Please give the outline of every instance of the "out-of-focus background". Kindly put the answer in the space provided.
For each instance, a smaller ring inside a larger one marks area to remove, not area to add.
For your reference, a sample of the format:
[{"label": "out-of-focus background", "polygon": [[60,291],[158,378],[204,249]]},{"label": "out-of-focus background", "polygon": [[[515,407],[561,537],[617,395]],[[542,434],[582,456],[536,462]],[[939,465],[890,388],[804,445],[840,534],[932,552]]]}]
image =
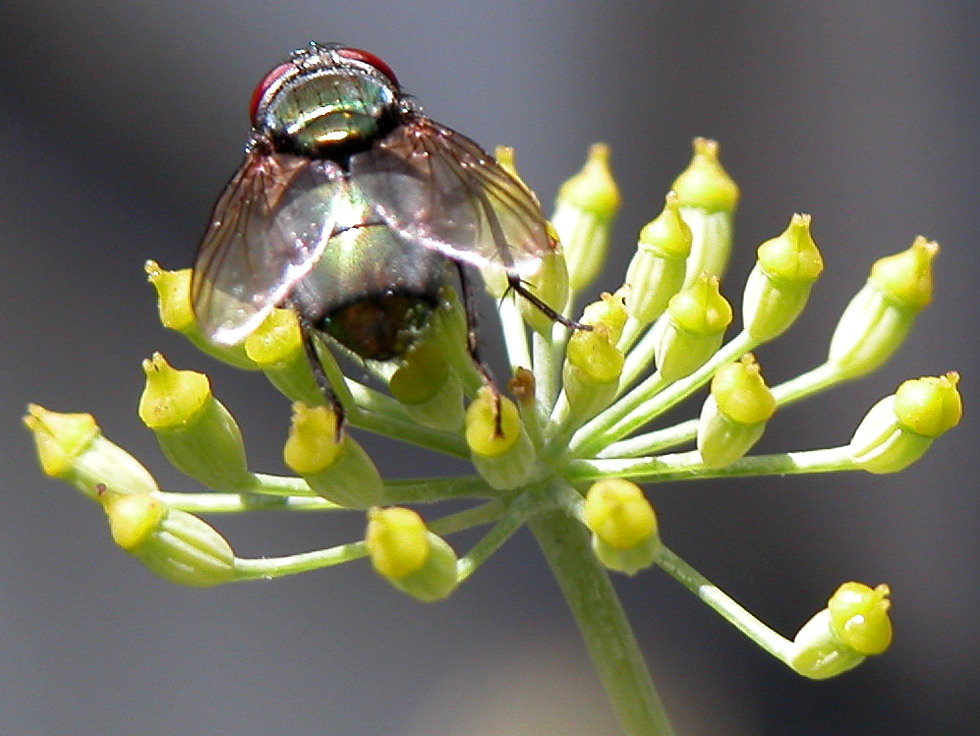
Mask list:
[{"label": "out-of-focus background", "polygon": [[[650,487],[667,543],[762,617],[790,636],[842,581],[888,582],[894,590],[895,645],[887,655],[833,681],[813,684],[785,671],[658,571],[617,582],[680,734],[973,734],[977,724],[980,598],[976,359],[980,146],[980,12],[974,4],[898,2],[610,3],[591,0],[525,3],[253,2],[151,3],[5,0],[0,6],[0,494],[0,733],[14,735],[197,734],[390,735],[615,734],[615,727],[571,620],[528,534],[513,540],[448,602],[425,606],[394,592],[363,563],[275,582],[190,591],[161,582],[112,546],[100,511],[66,486],[41,477],[19,418],[28,400],[62,411],[91,411],[107,434],[142,458],[168,488],[195,489],[167,466],[135,415],[143,358],[161,349],[176,366],[205,370],[243,426],[255,469],[277,472],[289,407],[259,376],[221,369],[159,326],[141,264],[151,257],[172,268],[189,265],[212,202],[241,157],[249,93],[268,67],[310,38],[362,47],[383,56],[430,115],[483,143],[515,145],[521,172],[549,209],[557,184],[578,168],[591,141],[608,141],[625,202],[615,232],[614,269],[597,288],[618,287],[638,228],[655,215],[696,134],[720,139],[724,163],[743,189],[727,292],[736,305],[758,243],[780,232],[794,211],[810,212],[827,267],[794,331],[758,352],[772,384],[820,362],[835,319],[877,258],[905,248],[919,232],[940,241],[935,299],[896,358],[877,374],[791,409],[773,422],[764,450],[788,450],[844,443],[867,407],[908,377],[961,370],[967,419],[916,465],[898,476],[844,475]],[[361,518],[265,516],[216,520],[242,555],[283,554],[348,541],[361,533]],[[440,473],[436,459],[386,448],[390,472]]]}]

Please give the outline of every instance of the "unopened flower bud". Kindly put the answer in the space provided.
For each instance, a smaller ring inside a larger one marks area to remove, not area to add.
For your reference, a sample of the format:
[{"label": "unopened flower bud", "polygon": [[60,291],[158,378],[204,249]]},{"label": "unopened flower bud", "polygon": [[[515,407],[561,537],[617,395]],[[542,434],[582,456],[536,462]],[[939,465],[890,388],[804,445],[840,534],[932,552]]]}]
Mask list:
[{"label": "unopened flower bud", "polygon": [[962,418],[962,399],[957,387],[960,376],[955,372],[950,372],[942,376],[932,376],[909,380],[902,383],[896,391],[894,406],[896,416],[903,427],[920,435],[935,438],[956,426]]},{"label": "unopened flower bud", "polygon": [[850,670],[862,662],[867,656],[881,653],[887,649],[892,639],[892,628],[888,613],[888,586],[880,585],[873,589],[860,583],[851,582],[841,585],[828,602],[828,607],[815,614],[800,630],[794,639],[789,664],[796,672],[812,679],[826,679]]},{"label": "unopened flower bud", "polygon": [[626,308],[623,296],[619,293],[613,294],[605,292],[600,295],[600,299],[585,306],[580,320],[582,324],[594,326],[602,325],[607,331],[613,344],[617,342],[622,334],[624,326],[629,315]]},{"label": "unopened flower bud", "polygon": [[107,490],[101,499],[114,541],[123,549],[141,561],[150,571],[171,582],[194,587],[206,587],[235,580],[235,556],[227,541],[212,527],[199,518],[181,510],[170,508],[149,494],[118,494]]},{"label": "unopened flower bud", "polygon": [[716,141],[698,137],[693,142],[694,154],[688,167],[675,180],[671,188],[678,194],[681,215],[690,228],[692,236],[691,252],[686,271],[685,284],[689,284],[703,272],[719,276],[723,275],[731,252],[733,218],[739,197],[738,187],[722,166],[718,158],[719,145]]},{"label": "unopened flower bud", "polygon": [[620,204],[620,193],[608,167],[609,147],[603,144],[594,144],[590,149],[586,163],[580,172],[565,182],[559,190],[554,214],[551,221],[563,246],[568,271],[570,288],[574,292],[580,292],[594,280],[602,268],[607,250],[611,225]]},{"label": "unopened flower bud", "polygon": [[328,406],[309,406],[297,401],[292,407],[293,413],[288,437],[283,450],[283,459],[287,466],[303,478],[317,494],[339,505],[350,508],[365,509],[384,501],[384,485],[377,468],[363,448],[345,432],[338,433],[336,413]]},{"label": "unopened flower bud", "polygon": [[682,288],[692,243],[692,231],[680,215],[678,195],[672,191],[666,196],[664,209],[656,218],[645,225],[640,231],[636,250],[629,265],[626,276],[626,306],[629,316],[644,324],[650,324],[662,314],[670,298]]},{"label": "unopened flower bud", "polygon": [[667,310],[654,326],[656,337],[655,357],[658,370],[666,381],[674,381],[690,374],[706,362],[720,347],[726,329],[733,319],[732,307],[720,293],[718,277],[703,274],[689,286],[670,299]]},{"label": "unopened flower bud", "polygon": [[91,414],[53,412],[31,403],[23,422],[32,433],[41,468],[46,475],[63,480],[73,485],[89,498],[98,499],[101,490],[109,489],[117,493],[134,494],[149,494],[159,489],[157,483],[147,469],[134,457],[104,437]]},{"label": "unopened flower bud", "polygon": [[326,400],[323,392],[312,373],[304,345],[301,329],[296,314],[292,309],[272,309],[253,332],[248,335],[243,343],[246,355],[256,366],[260,368],[271,383],[288,398],[294,401],[303,401],[312,405],[324,404]]},{"label": "unopened flower bud", "polygon": [[457,374],[451,369],[438,345],[430,342],[418,344],[405,355],[404,363],[389,378],[389,390],[394,398],[401,402],[413,419],[426,426],[449,431],[457,431],[462,427],[464,414],[462,384]]},{"label": "unopened flower bud", "polygon": [[810,215],[794,214],[787,229],[779,236],[763,243],[758,250],[757,261],[747,280],[742,305],[745,331],[754,339],[761,342],[777,337],[792,324],[805,306],[813,283],[823,270],[822,257],[810,234]]},{"label": "unopened flower bud", "polygon": [[774,397],[762,378],[759,368],[752,355],[748,354],[738,361],[721,366],[716,372],[711,385],[711,392],[704,405],[699,420],[697,436],[697,446],[705,464],[710,467],[719,468],[730,464],[745,455],[762,436],[767,422],[774,412],[776,405]]},{"label": "unopened flower bud", "polygon": [[959,377],[955,372],[939,377],[925,377],[904,382],[893,395],[883,398],[869,410],[852,437],[849,447],[853,462],[861,468],[871,473],[887,473],[900,471],[918,459],[928,450],[934,439],[957,424],[962,416],[961,398],[957,389]]},{"label": "unopened flower bud", "polygon": [[[525,285],[528,290],[559,314],[564,308],[569,296],[569,276],[563,252],[560,247],[543,255],[537,262],[536,270],[524,276]],[[550,334],[554,324],[553,320],[536,306],[524,298],[517,296],[517,303],[524,321],[537,332],[545,335]]]},{"label": "unopened flower bud", "polygon": [[461,380],[465,389],[476,391],[484,382],[484,376],[475,368],[473,359],[468,350],[468,328],[466,311],[462,304],[456,289],[447,287],[440,291],[440,306],[433,312],[430,324],[425,334],[424,341],[434,346],[443,356],[451,368]]},{"label": "unopened flower bud", "polygon": [[660,545],[656,515],[651,505],[637,485],[625,479],[603,479],[593,484],[586,493],[585,512],[585,522],[592,534],[592,547],[599,560],[608,568],[632,575],[652,564]]},{"label": "unopened flower bud", "polygon": [[566,351],[566,361],[563,368],[563,381],[566,397],[577,424],[589,418],[607,406],[615,396],[624,364],[624,355],[615,345],[615,338],[604,324],[599,323],[590,331],[576,331],[569,339]]},{"label": "unopened flower bud", "polygon": [[190,292],[191,288],[192,270],[188,268],[172,271],[162,269],[156,261],[147,260],[144,267],[148,280],[154,287],[157,293],[160,320],[164,327],[180,333],[201,351],[219,360],[242,369],[255,370],[256,366],[248,359],[241,344],[227,346],[214,344],[203,335],[196,320],[191,304]]},{"label": "unopened flower bud", "polygon": [[174,467],[212,489],[229,491],[247,488],[254,480],[249,472],[240,429],[231,414],[212,394],[208,377],[198,372],[173,369],[159,352],[143,362],[146,384],[139,403],[138,413],[145,425],[154,432],[163,453]]},{"label": "unopened flower bud", "polygon": [[535,454],[533,445],[521,421],[516,405],[505,397],[500,396],[485,385],[467,408],[465,415],[465,436],[474,466],[490,486],[498,490],[506,490],[520,486],[529,478],[535,467]]},{"label": "unopened flower bud", "polygon": [[458,584],[456,555],[446,541],[429,531],[420,516],[415,511],[405,508],[374,508],[369,511],[365,541],[374,569],[400,590],[424,602],[441,600],[449,595]]},{"label": "unopened flower bud", "polygon": [[828,602],[832,625],[836,634],[852,648],[864,655],[875,655],[883,653],[890,645],[893,633],[889,615],[890,601],[887,597],[890,593],[889,587],[883,583],[873,588],[855,581],[842,584]]},{"label": "unopened flower bud", "polygon": [[828,359],[842,378],[855,378],[873,371],[885,362],[905,339],[917,315],[931,301],[932,287],[932,262],[938,252],[937,244],[919,236],[906,251],[881,259],[874,264],[867,282],[845,309],[831,338]]}]

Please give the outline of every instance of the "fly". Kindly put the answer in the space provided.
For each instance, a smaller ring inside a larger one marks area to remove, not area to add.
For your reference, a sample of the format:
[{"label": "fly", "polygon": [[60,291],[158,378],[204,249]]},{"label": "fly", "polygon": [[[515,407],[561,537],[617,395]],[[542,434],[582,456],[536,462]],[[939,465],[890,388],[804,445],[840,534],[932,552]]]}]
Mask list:
[{"label": "fly", "polygon": [[440,302],[439,292],[455,271],[460,281],[468,328],[468,352],[487,384],[497,391],[490,372],[480,358],[468,266],[503,272],[511,288],[553,320],[575,329],[581,326],[556,312],[527,290],[522,279],[557,247],[534,195],[472,140],[426,117],[410,96],[404,94],[394,72],[377,56],[358,49],[310,42],[267,73],[253,91],[250,107],[251,131],[244,160],[219,197],[197,253],[192,280],[192,304],[203,333],[217,344],[236,344],[254,330],[274,307],[285,306],[297,312],[313,373],[341,420],[344,412],[328,384],[316,354],[312,335],[325,334],[363,359],[384,361],[398,358],[411,348]]}]

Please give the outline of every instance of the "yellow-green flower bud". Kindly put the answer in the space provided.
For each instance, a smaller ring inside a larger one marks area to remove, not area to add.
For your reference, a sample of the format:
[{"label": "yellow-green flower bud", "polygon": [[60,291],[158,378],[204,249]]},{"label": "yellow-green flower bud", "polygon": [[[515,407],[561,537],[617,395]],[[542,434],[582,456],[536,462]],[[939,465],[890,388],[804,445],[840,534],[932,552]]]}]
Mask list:
[{"label": "yellow-green flower bud", "polygon": [[672,191],[666,195],[664,209],[656,218],[645,225],[640,231],[636,250],[629,265],[626,276],[626,306],[629,316],[644,324],[649,324],[662,314],[670,298],[682,288],[692,243],[692,231],[680,215],[678,195]]},{"label": "yellow-green flower bud", "polygon": [[465,437],[471,453],[471,461],[478,472],[490,486],[498,490],[505,490],[517,487],[527,481],[535,467],[535,454],[533,445],[521,420],[516,405],[505,397],[501,397],[485,385],[466,409],[465,418]]},{"label": "yellow-green flower bud", "polygon": [[959,376],[953,372],[944,376],[920,378],[903,383],[895,394],[885,397],[871,408],[855,431],[850,443],[851,460],[861,468],[871,473],[896,473],[922,457],[938,436],[958,423],[962,412],[961,398],[956,388]]},{"label": "yellow-green flower bud", "polygon": [[962,399],[957,387],[960,376],[955,372],[950,372],[942,376],[907,380],[900,385],[895,394],[894,411],[899,422],[908,430],[927,437],[936,438],[957,425],[962,417]]},{"label": "yellow-green flower bud", "polygon": [[[569,276],[563,252],[559,246],[556,250],[546,253],[539,260],[535,271],[524,276],[525,287],[533,294],[554,310],[560,313],[564,308],[569,296]],[[543,335],[549,335],[554,325],[553,320],[528,300],[517,296],[517,303],[524,321],[537,332]]]},{"label": "yellow-green flower bud", "polygon": [[40,465],[45,474],[72,484],[90,499],[97,500],[102,489],[109,489],[117,493],[148,494],[158,490],[156,482],[147,469],[130,454],[104,437],[91,414],[58,413],[50,411],[38,405],[30,404],[23,421],[33,436]]},{"label": "yellow-green flower bud", "polygon": [[569,286],[573,292],[580,292],[594,280],[602,268],[607,250],[611,225],[620,204],[620,194],[608,166],[609,148],[604,144],[594,144],[590,148],[587,160],[581,171],[563,184],[559,190],[554,214],[551,221],[563,247],[569,276]]},{"label": "yellow-green flower bud", "polygon": [[800,630],[794,639],[788,663],[796,672],[812,679],[826,679],[848,671],[859,664],[868,656],[883,653],[892,641],[892,626],[888,614],[890,603],[888,599],[889,589],[887,585],[879,585],[874,588],[855,582],[842,584],[828,601],[828,607],[815,614]]},{"label": "yellow-green flower bud", "polygon": [[590,331],[577,331],[569,338],[563,370],[563,383],[567,400],[577,423],[581,423],[606,407],[615,396],[624,364],[624,355],[615,345],[615,339],[604,323],[599,323]]},{"label": "yellow-green flower bud", "polygon": [[605,292],[600,295],[600,299],[585,306],[580,323],[588,325],[597,326],[601,325],[608,330],[610,340],[614,345],[619,340],[629,314],[628,314],[623,296],[619,293],[611,294]]},{"label": "yellow-green flower bud", "polygon": [[462,384],[455,371],[451,370],[442,352],[435,343],[425,342],[416,346],[406,354],[404,362],[389,378],[389,390],[394,398],[403,404],[407,412],[417,421],[425,426],[456,432],[462,427],[464,414]]},{"label": "yellow-green flower bud", "polygon": [[441,600],[449,595],[458,584],[456,555],[446,541],[429,531],[421,518],[415,511],[405,508],[374,508],[369,511],[365,541],[374,569],[400,590],[424,602]]},{"label": "yellow-green flower bud", "polygon": [[829,610],[823,609],[813,616],[799,631],[794,638],[787,662],[792,669],[799,674],[814,680],[828,679],[852,669],[865,660],[865,656],[842,641],[834,631]]},{"label": "yellow-green flower bud", "polygon": [[584,512],[586,525],[592,533],[592,547],[599,560],[608,568],[632,575],[652,564],[660,545],[656,515],[652,506],[637,485],[625,479],[603,479],[593,484],[587,491]]},{"label": "yellow-green flower bud", "polygon": [[957,389],[958,374],[950,373],[940,377],[927,377],[907,381],[900,386],[896,393],[877,402],[866,415],[855,432],[849,445],[852,461],[861,468],[871,473],[888,473],[900,471],[921,457],[931,445],[934,439],[958,423],[962,412],[961,399]]},{"label": "yellow-green flower bud", "polygon": [[468,349],[468,329],[466,312],[463,307],[456,289],[447,287],[440,291],[441,305],[433,312],[430,324],[424,335],[424,342],[433,345],[441,354],[462,382],[466,391],[477,391],[485,382],[483,375],[477,370]]},{"label": "yellow-green flower bud", "polygon": [[693,142],[694,154],[688,167],[675,180],[671,188],[678,194],[681,215],[690,228],[692,235],[691,253],[687,265],[685,284],[689,284],[703,272],[719,276],[723,275],[731,250],[733,216],[738,202],[738,187],[722,166],[718,158],[719,144],[715,141],[698,137]]},{"label": "yellow-green flower bud", "polygon": [[150,571],[171,582],[194,587],[207,587],[231,581],[235,578],[235,556],[227,541],[212,527],[199,518],[181,510],[170,508],[154,497],[146,494],[120,494],[105,492],[102,498],[103,508],[108,518],[113,539],[119,546],[142,562]]},{"label": "yellow-green flower bud", "polygon": [[283,450],[283,459],[287,466],[303,478],[318,495],[344,507],[363,509],[385,501],[384,483],[375,465],[362,447],[345,432],[339,433],[336,415],[329,406],[309,406],[297,401],[292,407],[293,413],[288,437]]},{"label": "yellow-green flower bud", "polygon": [[288,398],[294,401],[303,401],[312,405],[324,404],[326,400],[312,373],[304,346],[302,333],[295,311],[288,309],[273,309],[252,333],[247,336],[243,343],[246,356],[261,369],[271,383]]},{"label": "yellow-green flower bud", "polygon": [[731,305],[720,293],[718,276],[703,274],[691,284],[673,297],[668,304],[667,310],[654,326],[656,333],[655,357],[658,370],[666,381],[675,381],[693,372],[707,361],[720,347],[726,329],[733,317]]},{"label": "yellow-green flower bud", "polygon": [[937,244],[919,236],[907,250],[880,260],[873,266],[867,283],[849,303],[839,321],[830,343],[828,359],[842,378],[855,378],[873,371],[885,362],[903,341],[911,328],[917,315],[930,302],[932,290],[932,262],[938,252]]},{"label": "yellow-green flower bud", "polygon": [[823,270],[822,257],[810,234],[810,215],[794,214],[787,229],[779,236],[762,243],[758,248],[757,261],[747,280],[743,298],[743,319],[746,332],[754,339],[761,342],[778,336],[792,324],[805,306],[813,283]]},{"label": "yellow-green flower bud", "polygon": [[154,287],[157,293],[159,317],[163,326],[182,334],[200,350],[217,359],[239,368],[253,370],[257,367],[248,359],[241,344],[229,346],[217,345],[211,342],[201,333],[192,309],[190,296],[192,273],[190,268],[173,271],[163,270],[156,261],[147,260],[144,267],[148,280]]},{"label": "yellow-green flower bud", "polygon": [[831,623],[835,633],[852,648],[863,655],[875,655],[883,653],[891,644],[893,632],[889,615],[890,601],[887,597],[890,593],[889,586],[880,583],[873,589],[866,585],[852,581],[841,585],[828,601]]},{"label": "yellow-green flower bud", "polygon": [[240,429],[228,410],[212,396],[208,377],[198,372],[173,369],[159,352],[143,362],[146,384],[139,403],[138,413],[145,425],[153,431],[164,455],[174,467],[212,489],[230,491],[244,489],[253,483],[253,476],[249,473]]},{"label": "yellow-green flower bud", "polygon": [[767,422],[776,409],[775,399],[762,378],[759,367],[752,355],[748,354],[738,361],[721,366],[716,372],[711,385],[711,392],[704,405],[699,420],[697,436],[697,447],[706,466],[717,468],[726,466],[744,456],[761,437]]}]

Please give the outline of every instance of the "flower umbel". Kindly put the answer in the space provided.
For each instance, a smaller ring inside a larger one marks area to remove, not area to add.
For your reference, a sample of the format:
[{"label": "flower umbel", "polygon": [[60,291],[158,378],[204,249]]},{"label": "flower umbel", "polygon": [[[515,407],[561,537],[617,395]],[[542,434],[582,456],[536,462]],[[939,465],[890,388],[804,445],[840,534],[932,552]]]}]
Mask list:
[{"label": "flower umbel", "polygon": [[[488,275],[488,287],[497,299],[515,401],[488,384],[466,352],[471,331],[455,294],[448,291],[419,342],[393,363],[365,363],[368,380],[348,378],[323,350],[323,371],[354,430],[378,434],[470,462],[475,472],[461,477],[384,479],[366,450],[343,425],[310,370],[304,334],[292,310],[276,309],[239,347],[215,347],[204,339],[190,309],[190,273],[147,264],[149,279],[158,292],[162,321],[211,355],[239,367],[263,372],[293,405],[291,426],[282,428],[284,461],[296,477],[261,474],[250,468],[240,430],[202,373],[172,368],[158,353],[144,363],[147,382],[138,413],[173,466],[208,489],[199,493],[164,492],[140,463],[104,437],[90,415],[58,414],[32,405],[26,418],[44,472],[72,484],[104,507],[115,542],[165,579],[192,586],[284,576],[369,556],[375,570],[398,590],[425,602],[445,599],[524,524],[529,525],[563,589],[619,717],[629,734],[669,733],[669,727],[606,572],[633,573],[660,566],[762,648],[808,678],[834,676],[887,649],[892,637],[887,587],[845,583],[791,641],[774,632],[664,546],[652,503],[658,482],[720,477],[837,471],[895,472],[920,458],[937,438],[957,424],[963,412],[955,373],[909,380],[872,407],[852,435],[835,448],[751,454],[780,408],[844,381],[867,374],[892,356],[931,297],[936,244],[918,237],[909,249],[878,261],[830,337],[826,362],[778,385],[767,386],[755,357],[766,343],[787,331],[805,306],[824,264],[806,215],[794,214],[786,230],[761,244],[741,302],[741,332],[725,337],[736,315],[722,278],[731,248],[738,187],[720,164],[718,143],[698,138],[691,164],[674,182],[662,212],[641,229],[635,254],[601,296],[586,293],[599,274],[619,201],[606,146],[594,146],[584,169],[560,189],[552,223],[565,251],[557,248],[528,279],[528,292],[586,328],[569,331]],[[365,536],[328,548],[277,558],[243,559],[199,514],[269,509],[366,513]],[[664,427],[662,415],[700,391],[701,415]],[[409,506],[459,499],[473,500],[463,511],[422,516]],[[484,526],[483,537],[458,556],[444,536]],[[506,169],[515,174],[510,152],[501,151]],[[595,299],[577,314],[574,304],[583,297]]]}]

